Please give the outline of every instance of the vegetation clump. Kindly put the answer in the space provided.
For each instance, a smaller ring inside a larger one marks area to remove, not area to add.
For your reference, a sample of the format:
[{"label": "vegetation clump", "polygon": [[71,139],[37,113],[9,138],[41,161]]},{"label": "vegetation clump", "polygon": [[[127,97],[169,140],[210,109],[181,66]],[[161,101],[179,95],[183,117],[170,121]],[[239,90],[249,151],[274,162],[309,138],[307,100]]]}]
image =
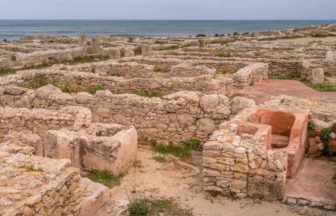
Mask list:
[{"label": "vegetation clump", "polygon": [[200,34],[196,35],[196,37],[206,37],[206,35],[204,34]]},{"label": "vegetation clump", "polygon": [[231,54],[230,53],[226,54],[222,53],[220,53],[219,52],[218,57],[231,57]]},{"label": "vegetation clump", "polygon": [[171,142],[167,145],[161,144],[163,143],[158,143],[155,141],[152,142],[153,146],[153,150],[159,153],[164,154],[171,154],[177,157],[182,158],[190,158],[191,156],[191,152],[189,151],[202,151],[202,147],[200,145],[201,141],[195,138],[193,138],[189,140],[176,145]]},{"label": "vegetation clump", "polygon": [[109,171],[105,170],[103,171],[95,170],[87,171],[87,173],[83,174],[82,173],[82,177],[86,177],[90,179],[91,181],[96,182],[102,184],[111,189],[116,186],[119,186],[121,183],[123,177],[127,175],[127,172],[120,173],[119,175],[115,175]]}]

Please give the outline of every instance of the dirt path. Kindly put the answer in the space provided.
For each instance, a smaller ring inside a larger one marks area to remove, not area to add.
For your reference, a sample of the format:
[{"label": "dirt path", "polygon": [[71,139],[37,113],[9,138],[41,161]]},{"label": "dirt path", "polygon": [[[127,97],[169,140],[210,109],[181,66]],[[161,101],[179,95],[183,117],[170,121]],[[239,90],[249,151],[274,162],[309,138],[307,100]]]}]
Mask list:
[{"label": "dirt path", "polygon": [[[257,202],[249,198],[241,199],[234,201],[226,197],[219,196],[214,197],[207,193],[203,192],[202,187],[202,174],[197,174],[199,171],[197,166],[193,167],[178,160],[171,156],[164,156],[169,160],[164,163],[155,162],[152,158],[158,154],[143,148],[139,148],[138,152],[137,163],[129,169],[128,175],[124,177],[120,186],[112,189],[117,197],[121,197],[128,198],[127,190],[129,194],[135,189],[145,191],[146,198],[167,199],[173,200],[179,204],[182,209],[192,209],[193,216],[240,216],[244,215],[253,216],[292,216],[297,215],[299,211],[303,210],[303,207],[294,207],[288,206],[279,202],[274,202],[270,203],[265,201]],[[336,213],[324,211],[317,209],[308,208],[305,215],[320,216],[329,216],[336,215]]]}]

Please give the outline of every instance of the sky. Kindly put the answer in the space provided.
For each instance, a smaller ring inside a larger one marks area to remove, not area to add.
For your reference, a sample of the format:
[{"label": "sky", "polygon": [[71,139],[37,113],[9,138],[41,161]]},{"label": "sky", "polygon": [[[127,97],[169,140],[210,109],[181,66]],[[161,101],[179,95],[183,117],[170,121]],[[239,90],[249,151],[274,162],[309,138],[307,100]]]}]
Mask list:
[{"label": "sky", "polygon": [[336,0],[0,0],[0,19],[97,19],[132,20],[136,19],[175,20],[188,20],[192,19],[203,20],[229,20],[272,19],[291,20],[296,19],[327,20],[336,20]]}]

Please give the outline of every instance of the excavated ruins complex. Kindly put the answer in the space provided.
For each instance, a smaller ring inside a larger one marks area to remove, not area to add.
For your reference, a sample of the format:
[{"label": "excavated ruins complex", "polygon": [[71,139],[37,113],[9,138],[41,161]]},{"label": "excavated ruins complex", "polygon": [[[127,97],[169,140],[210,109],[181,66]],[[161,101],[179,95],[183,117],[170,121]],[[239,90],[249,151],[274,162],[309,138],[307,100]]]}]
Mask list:
[{"label": "excavated ruins complex", "polygon": [[[296,37],[336,36],[335,24],[287,30],[217,36],[198,37],[136,38],[104,36],[88,38],[84,34],[79,37],[42,35],[30,36],[10,42],[0,42],[0,70],[7,71],[11,68],[17,72],[0,76],[0,215],[77,215],[81,216],[98,215],[127,215],[129,202],[114,196],[108,188],[81,176],[80,171],[107,170],[115,174],[123,172],[136,161],[138,144],[145,140],[154,140],[158,143],[180,143],[196,137],[203,146],[203,159],[204,191],[218,192],[224,195],[234,193],[239,197],[250,197],[272,201],[281,200],[287,204],[318,207],[330,210],[335,210],[336,190],[334,185],[320,194],[306,191],[298,186],[308,167],[307,154],[318,154],[324,150],[320,133],[326,128],[330,128],[329,153],[334,156],[336,152],[336,104],[298,98],[287,95],[276,96],[269,100],[258,104],[251,98],[233,96],[236,90],[243,90],[275,76],[287,76],[298,77],[312,84],[324,84],[326,75],[336,77],[336,45],[321,42],[301,43],[279,43],[277,39]],[[93,60],[87,63],[71,64],[84,57]],[[330,167],[320,175],[332,171]],[[145,97],[153,93],[158,97]]]}]

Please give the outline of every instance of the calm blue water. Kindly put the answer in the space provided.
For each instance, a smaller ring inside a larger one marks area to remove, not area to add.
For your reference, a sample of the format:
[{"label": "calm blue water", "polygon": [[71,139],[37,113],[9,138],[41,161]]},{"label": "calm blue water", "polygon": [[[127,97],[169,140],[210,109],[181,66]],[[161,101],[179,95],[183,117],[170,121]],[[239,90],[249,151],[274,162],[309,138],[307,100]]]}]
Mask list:
[{"label": "calm blue water", "polygon": [[251,21],[236,21],[232,20],[214,21],[199,21],[195,20],[191,21],[141,21],[103,20],[0,20],[0,39],[12,40],[21,38],[25,36],[42,34],[80,36],[78,34],[85,33],[89,37],[97,35],[139,36],[148,37],[183,36],[196,35],[200,33],[207,34],[231,34],[234,32],[244,33],[245,32],[256,32],[268,30],[274,30],[286,28],[291,29],[313,25],[330,24],[336,23],[336,20],[313,20],[273,21],[259,21],[255,20]]}]

